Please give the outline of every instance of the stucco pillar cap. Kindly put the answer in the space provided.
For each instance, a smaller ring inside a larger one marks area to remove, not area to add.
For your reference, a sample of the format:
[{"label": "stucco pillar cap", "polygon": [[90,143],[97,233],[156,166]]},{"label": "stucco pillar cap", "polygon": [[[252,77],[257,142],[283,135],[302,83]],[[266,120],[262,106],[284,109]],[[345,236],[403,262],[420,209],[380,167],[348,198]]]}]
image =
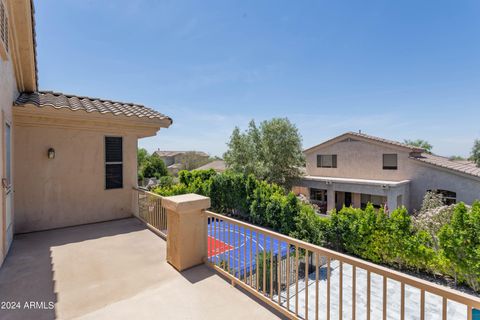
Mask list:
[{"label": "stucco pillar cap", "polygon": [[191,194],[186,194],[167,197],[163,198],[162,205],[167,209],[176,212],[186,212],[191,211],[208,209],[211,205],[210,198],[196,194],[190,193]]}]

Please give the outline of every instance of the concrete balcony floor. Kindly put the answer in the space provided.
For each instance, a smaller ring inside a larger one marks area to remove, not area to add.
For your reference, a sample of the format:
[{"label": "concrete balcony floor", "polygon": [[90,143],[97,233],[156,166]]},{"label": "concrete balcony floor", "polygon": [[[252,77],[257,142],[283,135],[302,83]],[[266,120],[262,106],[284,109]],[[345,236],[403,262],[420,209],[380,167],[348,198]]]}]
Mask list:
[{"label": "concrete balcony floor", "polygon": [[[0,270],[0,301],[20,302],[22,308],[15,310],[0,310],[0,319],[11,319],[169,319],[278,319],[277,315],[245,293],[235,288],[209,268],[202,265],[180,273],[166,262],[166,242],[147,229],[135,218],[19,235],[15,237],[12,247],[3,266]],[[30,309],[25,308],[25,302],[44,302],[45,309],[41,309],[39,305]],[[55,303],[55,309],[48,309],[48,302]]]}]

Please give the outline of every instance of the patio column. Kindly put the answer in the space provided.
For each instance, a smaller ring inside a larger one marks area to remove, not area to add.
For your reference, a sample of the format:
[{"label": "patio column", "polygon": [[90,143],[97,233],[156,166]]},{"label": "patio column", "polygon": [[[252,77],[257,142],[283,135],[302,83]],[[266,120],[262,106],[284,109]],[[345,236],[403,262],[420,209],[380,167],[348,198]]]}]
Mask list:
[{"label": "patio column", "polygon": [[397,207],[397,195],[395,191],[393,190],[389,190],[387,194],[387,203],[389,214],[393,212]]},{"label": "patio column", "polygon": [[361,206],[361,194],[359,193],[352,193],[352,204],[354,208],[360,208]]},{"label": "patio column", "polygon": [[327,188],[327,213],[334,209],[335,209],[335,191],[333,185],[328,185]]},{"label": "patio column", "polygon": [[186,194],[184,195],[173,196],[164,198],[163,205],[167,211],[167,228],[168,232],[167,241],[167,262],[179,271],[181,271],[204,263],[203,259],[205,258],[207,249],[206,247],[207,241],[207,225],[202,211],[210,207],[210,198],[194,194]]}]

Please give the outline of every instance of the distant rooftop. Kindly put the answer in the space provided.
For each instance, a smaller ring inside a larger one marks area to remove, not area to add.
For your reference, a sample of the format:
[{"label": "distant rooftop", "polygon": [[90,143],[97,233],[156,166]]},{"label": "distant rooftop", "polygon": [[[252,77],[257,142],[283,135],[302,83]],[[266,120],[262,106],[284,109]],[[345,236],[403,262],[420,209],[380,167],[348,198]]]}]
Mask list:
[{"label": "distant rooftop", "polygon": [[173,157],[178,155],[182,155],[188,153],[193,153],[199,156],[203,157],[207,157],[210,156],[206,153],[202,151],[170,151],[164,150],[166,151],[158,150],[154,152],[161,157]]},{"label": "distant rooftop", "polygon": [[213,161],[208,163],[196,169],[197,170],[204,170],[213,169],[218,172],[224,172],[226,169],[226,164],[224,160],[215,160]]}]

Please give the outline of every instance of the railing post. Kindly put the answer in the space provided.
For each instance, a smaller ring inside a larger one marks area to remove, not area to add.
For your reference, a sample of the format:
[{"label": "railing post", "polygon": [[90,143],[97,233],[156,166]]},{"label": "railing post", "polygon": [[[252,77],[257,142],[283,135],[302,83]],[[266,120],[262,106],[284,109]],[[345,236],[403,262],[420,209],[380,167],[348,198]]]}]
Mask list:
[{"label": "railing post", "polygon": [[163,205],[167,211],[167,227],[168,231],[167,244],[167,262],[180,271],[190,268],[203,263],[207,249],[206,247],[207,227],[204,218],[203,210],[210,208],[210,198],[194,194],[187,194],[174,196],[163,198]]}]

